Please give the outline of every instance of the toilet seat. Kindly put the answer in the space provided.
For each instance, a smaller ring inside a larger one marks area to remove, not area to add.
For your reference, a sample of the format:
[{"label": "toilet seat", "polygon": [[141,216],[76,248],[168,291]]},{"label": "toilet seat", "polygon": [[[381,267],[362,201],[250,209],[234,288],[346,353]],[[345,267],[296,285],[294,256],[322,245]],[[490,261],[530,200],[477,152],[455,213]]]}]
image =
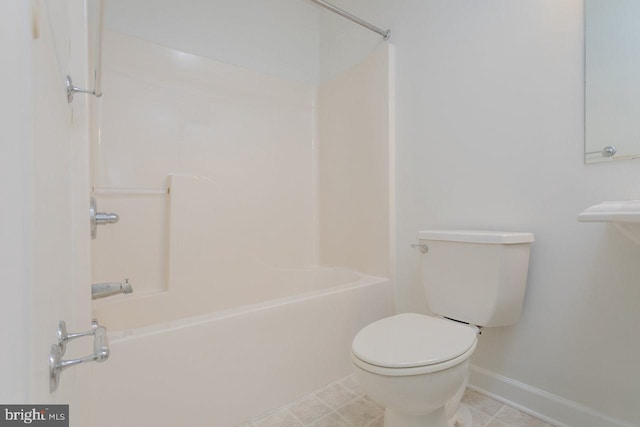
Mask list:
[{"label": "toilet seat", "polygon": [[415,375],[439,371],[463,362],[473,353],[477,344],[477,333],[472,327],[444,319],[413,313],[405,313],[380,320],[365,327],[355,336],[352,347],[352,360],[358,366],[370,372],[394,376]]},{"label": "toilet seat", "polygon": [[468,351],[455,358],[445,362],[437,364],[407,368],[391,368],[372,365],[365,362],[360,359],[352,353],[351,358],[353,363],[360,368],[364,370],[378,375],[394,377],[420,375],[438,372],[455,366],[466,361],[473,353],[475,350],[477,345],[477,341]]}]

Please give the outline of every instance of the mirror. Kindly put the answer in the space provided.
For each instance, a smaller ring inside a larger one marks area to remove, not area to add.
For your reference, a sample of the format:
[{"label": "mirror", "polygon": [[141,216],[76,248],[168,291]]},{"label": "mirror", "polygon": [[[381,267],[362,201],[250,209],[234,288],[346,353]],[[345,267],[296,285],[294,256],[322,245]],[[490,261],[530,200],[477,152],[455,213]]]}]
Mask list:
[{"label": "mirror", "polygon": [[585,0],[585,162],[590,163],[626,159],[640,158],[640,0]]}]

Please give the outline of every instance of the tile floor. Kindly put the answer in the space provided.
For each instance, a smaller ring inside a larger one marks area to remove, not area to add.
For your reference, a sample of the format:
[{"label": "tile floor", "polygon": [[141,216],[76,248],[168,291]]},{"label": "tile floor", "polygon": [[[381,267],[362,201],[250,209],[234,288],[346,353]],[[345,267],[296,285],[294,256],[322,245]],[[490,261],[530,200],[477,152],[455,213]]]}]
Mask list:
[{"label": "tile floor", "polygon": [[[251,421],[240,424],[241,427],[302,427],[306,426],[319,427],[383,427],[383,408],[372,401],[363,393],[353,376],[348,376],[340,380],[326,386],[266,415]],[[553,427],[553,426],[475,391],[467,390],[462,401],[469,406],[474,422],[474,427]]]}]

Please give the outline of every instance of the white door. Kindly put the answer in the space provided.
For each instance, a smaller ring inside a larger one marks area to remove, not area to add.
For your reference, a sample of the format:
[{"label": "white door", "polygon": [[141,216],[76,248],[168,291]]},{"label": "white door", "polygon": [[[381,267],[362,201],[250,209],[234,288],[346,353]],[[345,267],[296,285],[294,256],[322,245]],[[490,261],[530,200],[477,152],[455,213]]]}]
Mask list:
[{"label": "white door", "polygon": [[[2,60],[0,75],[5,91],[0,98],[2,159],[0,165],[3,190],[1,228],[0,306],[3,342],[0,363],[3,380],[0,390],[0,403],[68,403],[70,407],[70,426],[89,426],[91,414],[90,386],[92,366],[82,365],[65,370],[61,376],[59,388],[52,394],[49,389],[49,354],[51,345],[55,343],[58,321],[65,320],[71,333],[90,329],[89,221],[88,216],[89,201],[87,109],[87,96],[80,96],[71,104],[67,103],[64,81],[67,74],[73,75],[76,85],[85,84],[88,66],[84,0],[4,0],[0,5],[0,45]],[[69,343],[64,359],[92,353],[92,338],[86,337]]]}]

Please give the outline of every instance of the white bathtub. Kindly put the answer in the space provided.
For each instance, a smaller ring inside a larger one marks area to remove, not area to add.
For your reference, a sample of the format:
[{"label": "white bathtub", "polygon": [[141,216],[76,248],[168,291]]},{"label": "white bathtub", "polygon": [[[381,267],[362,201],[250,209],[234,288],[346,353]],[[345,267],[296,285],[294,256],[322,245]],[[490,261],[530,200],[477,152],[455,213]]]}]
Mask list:
[{"label": "white bathtub", "polygon": [[[212,309],[208,313],[182,318],[174,316],[159,322],[144,321],[145,315],[155,319],[160,312],[153,310],[149,296],[126,300],[126,296],[100,307],[96,312],[99,321],[109,329],[111,355],[108,361],[94,367],[95,426],[153,427],[229,427],[273,409],[350,373],[350,342],[361,327],[394,312],[392,283],[387,279],[361,275],[345,269],[307,269],[290,271],[282,276],[283,283],[270,300],[234,308]],[[203,307],[202,301],[196,301],[193,306]],[[135,323],[136,313],[143,321]],[[120,317],[117,312],[125,306]]]}]

